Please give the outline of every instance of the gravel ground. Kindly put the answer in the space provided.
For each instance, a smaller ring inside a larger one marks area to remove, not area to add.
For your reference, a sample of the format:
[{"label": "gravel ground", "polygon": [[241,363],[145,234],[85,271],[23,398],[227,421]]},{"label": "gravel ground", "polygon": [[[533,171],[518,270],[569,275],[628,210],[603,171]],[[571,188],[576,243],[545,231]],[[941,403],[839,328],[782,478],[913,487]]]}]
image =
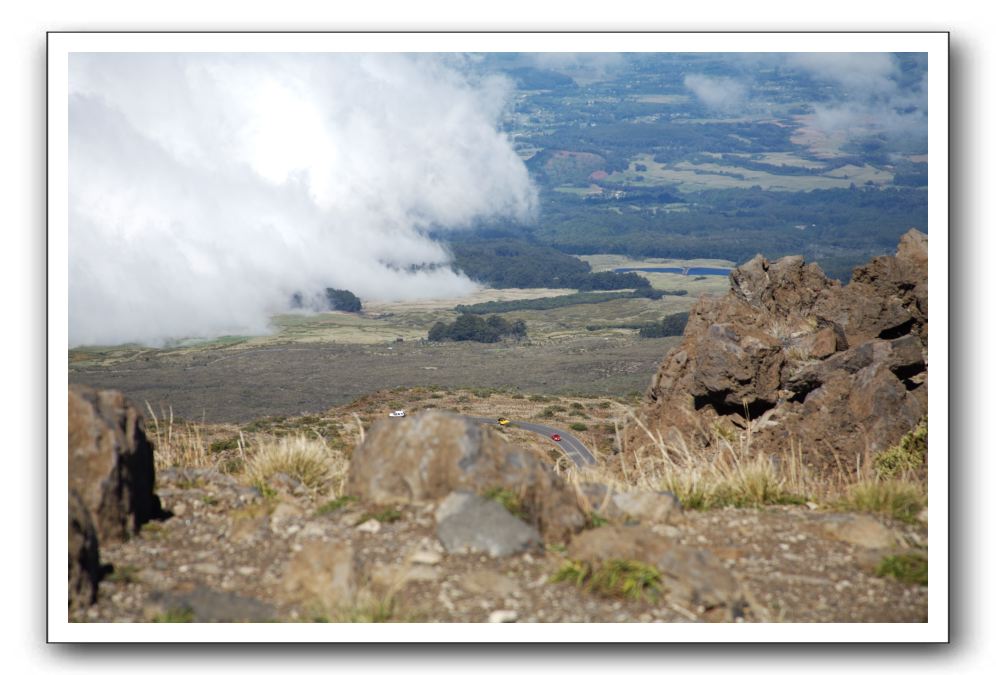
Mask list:
[{"label": "gravel ground", "polygon": [[[569,585],[549,582],[564,559],[557,550],[540,548],[500,560],[474,554],[447,555],[436,539],[432,505],[400,507],[398,520],[382,523],[376,534],[357,529],[372,508],[356,502],[324,516],[317,513],[318,502],[293,486],[268,501],[221,473],[160,472],[157,490],[173,517],[146,525],[138,536],[124,543],[101,547],[102,561],[113,568],[101,583],[98,603],[69,617],[76,622],[122,622],[175,620],[214,621],[259,621],[370,620],[437,622],[483,622],[502,610],[519,622],[698,622],[712,619],[701,608],[677,606],[665,598],[656,604],[596,596]],[[800,507],[774,507],[763,510],[732,509],[710,512],[688,512],[680,526],[654,526],[659,535],[712,551],[741,580],[750,603],[746,621],[815,622],[919,622],[927,620],[927,588],[873,575],[872,568],[882,555],[826,535],[826,514]],[[338,616],[285,597],[283,579],[289,557],[307,540],[350,542],[356,552],[359,586],[377,602]],[[926,549],[926,527],[887,524],[902,546]]]}]

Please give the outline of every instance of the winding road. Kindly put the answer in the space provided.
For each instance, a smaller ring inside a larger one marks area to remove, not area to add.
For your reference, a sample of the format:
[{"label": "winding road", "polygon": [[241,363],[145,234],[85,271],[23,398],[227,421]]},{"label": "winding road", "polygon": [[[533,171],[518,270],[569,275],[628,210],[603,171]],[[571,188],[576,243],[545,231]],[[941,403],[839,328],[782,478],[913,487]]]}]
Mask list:
[{"label": "winding road", "polygon": [[[513,426],[542,435],[549,441],[558,447],[579,467],[596,464],[596,459],[589,449],[576,437],[566,431],[545,425],[523,422],[510,421],[508,426]],[[497,418],[465,416],[469,420],[483,424],[497,424]],[[550,438],[554,434],[559,434],[562,439],[558,442]]]}]

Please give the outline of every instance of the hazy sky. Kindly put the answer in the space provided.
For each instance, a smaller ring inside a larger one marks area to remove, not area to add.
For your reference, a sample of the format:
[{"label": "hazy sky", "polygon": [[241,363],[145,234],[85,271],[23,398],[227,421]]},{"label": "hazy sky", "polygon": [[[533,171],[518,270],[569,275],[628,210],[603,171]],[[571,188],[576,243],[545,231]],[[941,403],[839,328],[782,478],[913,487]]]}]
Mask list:
[{"label": "hazy sky", "polygon": [[76,54],[70,60],[70,345],[138,341],[157,345],[162,339],[263,331],[271,314],[285,309],[292,292],[345,287],[368,299],[409,298],[469,292],[475,284],[447,269],[407,273],[409,265],[446,260],[444,251],[425,235],[429,229],[467,227],[479,219],[500,216],[529,218],[537,198],[524,166],[496,125],[512,90],[506,78],[469,78],[431,56],[340,55]]}]

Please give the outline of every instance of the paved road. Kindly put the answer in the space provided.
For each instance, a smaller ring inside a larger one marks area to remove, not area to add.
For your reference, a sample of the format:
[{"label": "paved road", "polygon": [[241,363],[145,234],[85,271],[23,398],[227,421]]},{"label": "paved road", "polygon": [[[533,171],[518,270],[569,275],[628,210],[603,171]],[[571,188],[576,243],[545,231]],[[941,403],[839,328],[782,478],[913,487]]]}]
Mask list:
[{"label": "paved road", "polygon": [[[596,461],[594,456],[579,439],[566,431],[545,425],[523,422],[510,421],[509,426],[513,426],[539,434],[558,447],[578,466],[594,465]],[[497,418],[466,416],[470,420],[483,424],[492,424],[497,425]],[[561,442],[553,441],[551,436],[558,433],[561,437]]]}]

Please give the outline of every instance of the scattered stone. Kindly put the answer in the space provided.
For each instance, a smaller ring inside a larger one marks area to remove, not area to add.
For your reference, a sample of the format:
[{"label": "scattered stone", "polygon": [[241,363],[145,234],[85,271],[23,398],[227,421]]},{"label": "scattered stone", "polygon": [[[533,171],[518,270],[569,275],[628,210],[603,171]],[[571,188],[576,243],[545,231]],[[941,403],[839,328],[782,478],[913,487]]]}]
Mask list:
[{"label": "scattered stone", "polygon": [[870,516],[863,514],[833,514],[826,517],[823,526],[828,535],[834,538],[863,548],[874,549],[886,549],[897,546],[899,542],[894,533],[888,528]]},{"label": "scattered stone", "polygon": [[369,519],[356,527],[356,531],[372,534],[376,534],[380,531],[382,526],[380,522],[375,519]]},{"label": "scattered stone", "polygon": [[352,602],[355,597],[357,586],[357,573],[352,544],[344,541],[327,541],[307,540],[301,543],[301,548],[291,555],[284,569],[282,577],[283,590],[290,599],[306,604],[316,602],[326,610],[332,610]]},{"label": "scattered stone", "polygon": [[187,510],[187,504],[181,501],[176,503],[172,506],[171,510],[174,516],[178,517],[182,517],[186,514]]},{"label": "scattered stone", "polygon": [[490,623],[512,623],[518,621],[518,615],[516,611],[512,610],[495,610],[489,614],[488,621]]},{"label": "scattered stone", "polygon": [[479,569],[463,575],[459,580],[460,587],[467,592],[474,595],[508,597],[520,590],[519,584],[507,576],[488,569]]},{"label": "scattered stone", "polygon": [[438,552],[431,550],[419,549],[412,554],[411,561],[416,564],[433,566],[437,564],[442,560],[442,556]]},{"label": "scattered stone", "polygon": [[187,614],[191,622],[221,622],[225,623],[240,622],[264,622],[271,621],[275,615],[274,609],[271,605],[256,599],[229,592],[217,591],[203,586],[199,586],[188,592],[159,591],[152,594],[152,614],[158,610],[163,613],[180,614]]},{"label": "scattered stone", "polygon": [[454,492],[450,494],[440,505],[436,513],[437,523],[437,535],[448,553],[482,552],[494,557],[506,556],[521,552],[540,543],[541,539],[536,529],[515,517],[497,502],[469,493]]},{"label": "scattered stone", "polygon": [[164,516],[160,501],[154,492],[155,476],[152,445],[145,436],[143,419],[137,408],[127,401],[121,392],[110,390],[99,391],[89,386],[73,384],[68,389],[68,416],[69,485],[78,495],[91,516],[98,540],[105,543],[123,541],[135,534],[144,523]]},{"label": "scattered stone", "polygon": [[287,535],[292,533],[291,528],[295,531],[300,528],[294,528],[294,521],[298,520],[304,515],[302,509],[290,502],[280,502],[274,509],[270,515],[270,530],[275,534]]}]

